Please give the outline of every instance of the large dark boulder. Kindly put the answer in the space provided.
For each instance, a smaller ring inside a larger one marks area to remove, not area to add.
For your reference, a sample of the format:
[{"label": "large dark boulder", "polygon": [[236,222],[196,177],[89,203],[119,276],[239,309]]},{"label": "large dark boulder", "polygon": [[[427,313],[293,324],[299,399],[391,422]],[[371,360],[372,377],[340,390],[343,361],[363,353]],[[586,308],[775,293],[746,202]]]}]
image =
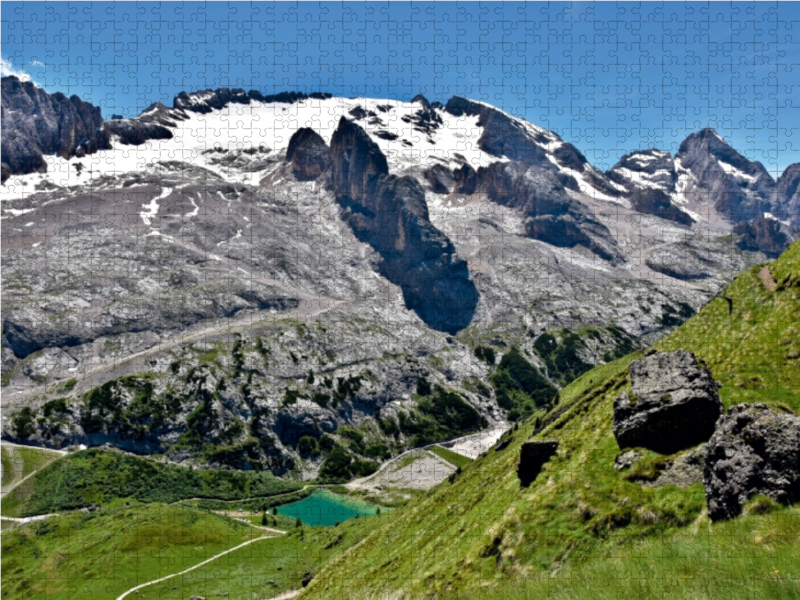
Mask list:
[{"label": "large dark boulder", "polygon": [[782,503],[790,503],[800,501],[800,418],[792,413],[775,411],[761,403],[736,405],[727,414],[721,418],[707,446],[704,471],[704,481],[709,515],[712,520],[720,520],[732,518],[740,514],[745,503],[754,495],[764,495]]},{"label": "large dark boulder", "polygon": [[102,128],[103,121],[100,109],[74,95],[69,98],[61,93],[50,94],[30,82],[22,82],[16,76],[2,77],[2,105],[0,119],[2,126],[2,181],[12,175],[46,171],[47,167],[42,155],[57,154],[62,157],[81,156],[110,148],[108,134]]},{"label": "large dark boulder", "polygon": [[719,385],[713,378],[709,370],[699,364],[693,354],[683,349],[670,353],[655,352],[641,360],[632,362],[629,369],[633,391],[622,392],[614,401],[614,434],[620,447],[645,447],[660,453],[670,454],[706,441],[711,437],[716,421],[724,410],[717,391]]},{"label": "large dark boulder", "polygon": [[522,487],[528,487],[536,479],[542,468],[556,452],[559,445],[558,441],[529,441],[522,444],[520,451],[520,458],[517,469],[517,474]]},{"label": "large dark boulder", "polygon": [[331,141],[331,164],[330,183],[343,212],[343,217],[360,241],[367,243],[381,255],[380,273],[401,288],[406,306],[415,312],[429,327],[454,334],[470,324],[479,299],[477,288],[470,277],[466,261],[458,257],[454,246],[447,236],[431,223],[423,189],[415,178],[390,175],[385,157],[377,146],[359,126],[343,117]]},{"label": "large dark boulder", "polygon": [[286,161],[291,163],[293,173],[299,181],[313,181],[320,177],[330,164],[330,149],[321,136],[312,129],[308,128],[300,128],[293,135],[289,142],[286,155]]}]

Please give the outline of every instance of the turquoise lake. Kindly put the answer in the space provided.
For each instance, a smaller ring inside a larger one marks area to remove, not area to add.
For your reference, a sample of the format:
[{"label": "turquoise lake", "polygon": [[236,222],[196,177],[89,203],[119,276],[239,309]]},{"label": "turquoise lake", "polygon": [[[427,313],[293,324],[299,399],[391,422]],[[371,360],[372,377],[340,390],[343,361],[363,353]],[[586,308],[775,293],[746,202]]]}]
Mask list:
[{"label": "turquoise lake", "polygon": [[357,517],[374,516],[379,507],[356,499],[345,497],[323,489],[318,489],[306,498],[277,508],[278,514],[300,519],[304,525],[313,526],[333,526],[337,521],[342,522]]}]

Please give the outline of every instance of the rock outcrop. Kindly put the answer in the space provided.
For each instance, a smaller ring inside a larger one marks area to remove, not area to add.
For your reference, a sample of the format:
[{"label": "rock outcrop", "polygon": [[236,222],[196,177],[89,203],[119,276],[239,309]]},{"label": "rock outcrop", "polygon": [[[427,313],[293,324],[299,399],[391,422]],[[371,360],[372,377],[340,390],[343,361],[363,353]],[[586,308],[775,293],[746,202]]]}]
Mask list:
[{"label": "rock outcrop", "polygon": [[525,488],[530,486],[539,474],[542,468],[556,452],[560,443],[556,441],[529,441],[522,444],[520,451],[520,458],[517,469],[517,474],[520,481],[521,487]]},{"label": "rock outcrop", "polygon": [[29,81],[23,82],[13,75],[2,79],[2,182],[12,175],[46,171],[47,167],[43,154],[57,154],[62,157],[82,156],[110,147],[108,135],[101,127],[103,123],[101,109],[81,100],[76,94],[68,98],[62,93],[49,94]]},{"label": "rock outcrop", "polygon": [[789,220],[792,225],[800,228],[800,163],[795,163],[786,168],[777,181],[777,211],[776,216]]},{"label": "rock outcrop", "polygon": [[738,223],[733,228],[734,235],[740,236],[736,243],[741,250],[760,251],[770,257],[775,258],[780,255],[783,251],[792,242],[792,236],[788,232],[791,228],[784,225],[775,219],[769,218],[759,218],[751,221]]},{"label": "rock outcrop", "polygon": [[584,247],[605,260],[617,263],[624,261],[611,232],[591,212],[584,204],[570,197],[551,163],[546,167],[527,165],[522,162],[497,162],[486,168],[482,167],[476,172],[466,165],[455,172],[457,192],[467,194],[477,191],[485,193],[489,199],[500,205],[519,210],[524,216],[525,231],[528,237],[560,247],[572,248],[576,246]]},{"label": "rock outcrop", "polygon": [[321,136],[312,129],[308,128],[300,128],[290,139],[286,154],[286,161],[291,163],[293,173],[299,181],[312,181],[318,179],[328,168],[330,164],[330,149]]},{"label": "rock outcrop", "polygon": [[643,447],[659,452],[670,454],[706,441],[711,437],[716,422],[723,410],[718,394],[718,385],[707,368],[700,366],[693,354],[684,350],[671,353],[655,353],[641,360],[632,362],[629,369],[633,391],[622,392],[614,402],[614,434],[620,447]]},{"label": "rock outcrop", "polygon": [[389,281],[400,286],[407,307],[415,312],[429,327],[454,334],[471,323],[479,298],[477,289],[470,277],[466,262],[458,257],[451,241],[430,222],[423,189],[414,178],[389,175],[386,158],[379,148],[359,126],[343,117],[331,140],[331,186],[343,210],[343,217],[360,240],[367,243],[382,256],[380,271]]},{"label": "rock outcrop", "polygon": [[264,103],[280,103],[291,104],[309,98],[322,99],[331,98],[330,94],[322,93],[282,92],[277,94],[265,95],[258,91],[252,90],[248,92],[239,88],[224,88],[210,89],[190,93],[181,92],[173,100],[173,108],[204,114],[219,110],[230,104],[250,104],[252,100]]},{"label": "rock outcrop", "polygon": [[683,141],[675,158],[686,169],[692,172],[694,177],[683,192],[688,199],[693,198],[702,203],[713,201],[716,210],[727,217],[733,223],[763,217],[764,212],[770,211],[775,195],[775,182],[761,163],[748,160],[729,145],[712,129],[707,128],[689,136]]},{"label": "rock outcrop", "polygon": [[169,129],[161,124],[139,120],[118,119],[103,123],[103,130],[107,132],[111,135],[118,136],[120,143],[128,145],[140,145],[149,140],[156,139],[170,139],[174,136]]},{"label": "rock outcrop", "polygon": [[800,418],[794,414],[771,409],[762,403],[736,405],[731,408],[728,414],[720,419],[716,429],[707,446],[704,473],[704,479],[709,515],[712,520],[720,520],[732,518],[740,514],[745,503],[754,495],[764,495],[782,503],[800,502]]}]

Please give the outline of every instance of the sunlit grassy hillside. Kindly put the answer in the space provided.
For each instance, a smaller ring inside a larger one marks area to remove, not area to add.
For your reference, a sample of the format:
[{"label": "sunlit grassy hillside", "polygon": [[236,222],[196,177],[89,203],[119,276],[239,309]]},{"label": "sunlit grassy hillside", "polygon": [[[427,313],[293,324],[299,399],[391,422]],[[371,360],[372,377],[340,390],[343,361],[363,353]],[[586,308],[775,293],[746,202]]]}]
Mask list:
[{"label": "sunlit grassy hillside", "polygon": [[[627,366],[642,354],[634,354],[586,373],[562,391],[559,403],[546,414],[536,413],[485,455],[464,468],[463,474],[410,505],[388,526],[370,535],[365,541],[330,562],[301,597],[367,597],[418,598],[438,596],[517,598],[668,598],[736,598],[799,597],[800,511],[756,498],[746,510],[747,515],[728,523],[711,524],[707,517],[702,483],[684,489],[673,486],[654,488],[642,485],[652,479],[666,458],[650,451],[632,470],[616,471],[612,463],[620,452],[612,433],[612,401],[628,385]],[[723,386],[720,392],[726,405],[752,400],[800,409],[800,243],[796,243],[769,267],[778,287],[771,292],[759,267],[744,273],[723,293],[734,301],[730,315],[724,298],[716,299],[656,347],[667,351],[685,347],[706,362]],[[515,471],[521,444],[529,438],[559,440],[559,451],[528,489],[521,489]]]}]

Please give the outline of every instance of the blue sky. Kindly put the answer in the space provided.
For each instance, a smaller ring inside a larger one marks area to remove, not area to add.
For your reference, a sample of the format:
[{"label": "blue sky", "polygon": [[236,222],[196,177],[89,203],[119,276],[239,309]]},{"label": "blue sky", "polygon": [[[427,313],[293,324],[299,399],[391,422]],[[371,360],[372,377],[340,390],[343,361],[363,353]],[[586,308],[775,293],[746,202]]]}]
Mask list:
[{"label": "blue sky", "polygon": [[795,84],[800,74],[800,5],[793,3],[435,3],[161,3],[1,2],[3,72],[25,71],[43,89],[78,95],[102,107],[105,118],[114,113],[132,117],[156,100],[169,104],[178,92],[223,86],[269,91],[324,91],[339,95],[409,99],[418,93],[443,101],[455,94],[486,101],[553,131],[577,145],[597,167],[609,168],[627,151],[654,146],[674,152],[686,135],[705,126],[714,127],[742,153],[763,163],[774,175],[800,159],[800,107],[795,107]]}]

